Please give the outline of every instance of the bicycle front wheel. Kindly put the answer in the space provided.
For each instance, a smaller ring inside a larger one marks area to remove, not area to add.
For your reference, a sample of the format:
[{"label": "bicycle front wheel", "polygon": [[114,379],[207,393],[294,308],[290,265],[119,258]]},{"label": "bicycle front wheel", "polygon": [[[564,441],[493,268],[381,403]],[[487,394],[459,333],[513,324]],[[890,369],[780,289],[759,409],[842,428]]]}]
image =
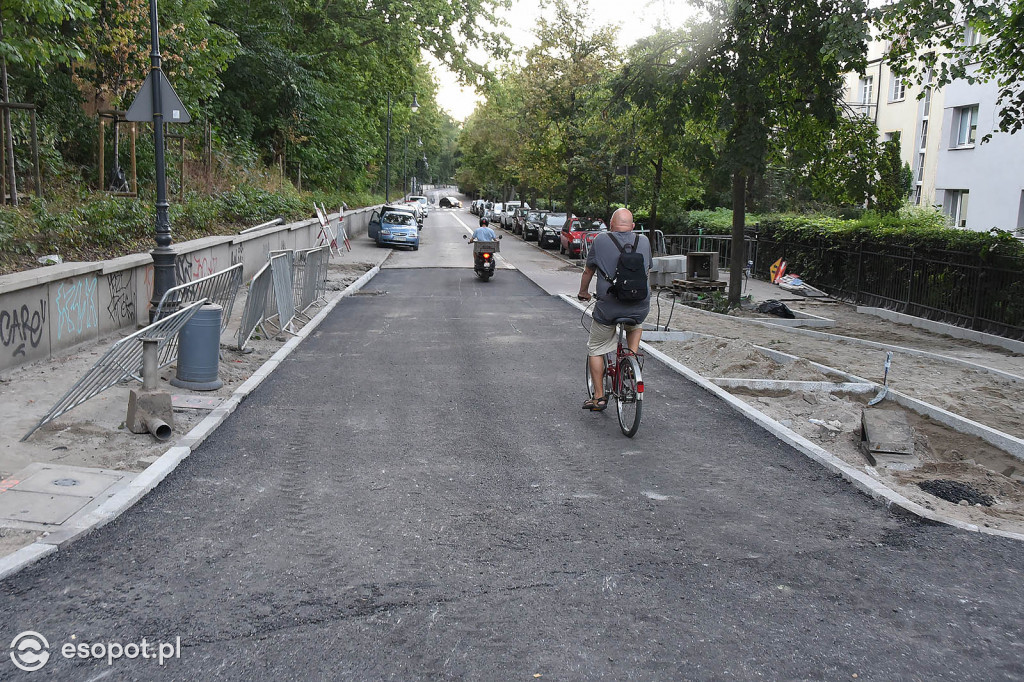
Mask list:
[{"label": "bicycle front wheel", "polygon": [[619,389],[617,393],[616,408],[621,431],[628,437],[633,437],[638,431],[642,414],[643,382],[639,365],[634,357],[624,357],[619,364]]}]

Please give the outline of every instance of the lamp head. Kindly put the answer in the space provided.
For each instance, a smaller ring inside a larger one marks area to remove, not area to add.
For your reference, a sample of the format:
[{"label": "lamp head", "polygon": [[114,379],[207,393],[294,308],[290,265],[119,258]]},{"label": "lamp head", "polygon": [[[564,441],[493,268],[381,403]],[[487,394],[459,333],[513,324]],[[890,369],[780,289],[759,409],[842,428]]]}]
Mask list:
[{"label": "lamp head", "polygon": [[418,111],[420,104],[419,106],[417,96],[414,92],[414,96],[413,101],[411,107],[412,112],[414,113]]}]

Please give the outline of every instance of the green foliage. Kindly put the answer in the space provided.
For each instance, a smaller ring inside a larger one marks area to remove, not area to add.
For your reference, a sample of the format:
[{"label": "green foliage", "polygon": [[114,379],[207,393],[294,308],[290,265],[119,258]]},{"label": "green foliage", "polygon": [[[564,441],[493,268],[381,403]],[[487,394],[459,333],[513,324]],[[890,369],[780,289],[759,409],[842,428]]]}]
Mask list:
[{"label": "green foliage", "polygon": [[879,160],[879,176],[875,191],[875,207],[880,214],[886,216],[896,214],[904,202],[906,195],[904,184],[903,165],[900,158],[900,136],[897,132],[893,138],[883,143],[881,156]]}]

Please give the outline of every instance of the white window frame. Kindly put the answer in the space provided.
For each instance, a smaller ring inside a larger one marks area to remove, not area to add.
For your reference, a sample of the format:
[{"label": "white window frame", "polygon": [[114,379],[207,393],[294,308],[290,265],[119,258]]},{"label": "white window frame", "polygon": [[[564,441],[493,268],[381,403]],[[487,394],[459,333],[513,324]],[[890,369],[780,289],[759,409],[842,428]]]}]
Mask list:
[{"label": "white window frame", "polygon": [[979,29],[966,21],[964,25],[963,42],[964,47],[970,47],[978,45],[982,43],[985,38]]},{"label": "white window frame", "polygon": [[954,108],[953,127],[953,133],[954,137],[952,143],[952,148],[970,148],[975,145],[977,137],[979,106],[977,103],[973,105],[964,106]]},{"label": "white window frame", "polygon": [[958,190],[946,190],[946,199],[944,202],[947,215],[949,216],[953,226],[959,228],[967,228],[970,192],[966,189],[960,189]]},{"label": "white window frame", "polygon": [[872,103],[874,80],[873,76],[864,76],[860,78],[859,87],[860,104],[869,105]]},{"label": "white window frame", "polygon": [[892,73],[890,86],[889,99],[890,102],[897,102],[905,100],[906,94],[906,83],[902,77]]}]

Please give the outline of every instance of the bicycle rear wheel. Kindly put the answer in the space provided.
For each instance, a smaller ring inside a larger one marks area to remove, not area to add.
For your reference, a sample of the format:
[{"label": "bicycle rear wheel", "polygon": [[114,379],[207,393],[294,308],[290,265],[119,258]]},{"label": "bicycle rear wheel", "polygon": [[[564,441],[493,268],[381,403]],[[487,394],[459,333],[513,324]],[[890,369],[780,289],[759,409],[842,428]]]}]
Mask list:
[{"label": "bicycle rear wheel", "polygon": [[643,382],[639,365],[636,359],[632,357],[624,357],[619,364],[619,390],[616,396],[616,408],[621,431],[628,437],[633,437],[638,431],[642,414]]}]

